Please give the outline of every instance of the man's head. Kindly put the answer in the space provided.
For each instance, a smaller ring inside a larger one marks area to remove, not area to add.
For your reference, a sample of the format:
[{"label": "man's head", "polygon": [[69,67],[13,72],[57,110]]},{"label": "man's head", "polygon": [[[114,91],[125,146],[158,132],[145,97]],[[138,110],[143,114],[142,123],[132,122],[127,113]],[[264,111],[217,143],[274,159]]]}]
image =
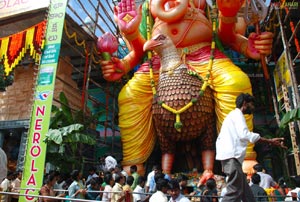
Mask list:
[{"label": "man's head", "polygon": [[15,172],[9,171],[7,173],[7,179],[9,180],[13,180],[15,176],[14,173]]},{"label": "man's head", "polygon": [[167,192],[169,188],[168,184],[168,180],[161,178],[156,182],[156,186],[157,190],[158,190],[164,193],[168,193]]},{"label": "man's head", "polygon": [[78,170],[73,170],[71,173],[71,177],[72,179],[77,181],[79,179],[80,175],[80,171]]},{"label": "man's head", "polygon": [[179,184],[179,186],[183,188],[187,186],[188,178],[186,175],[180,174],[179,174],[177,178],[177,180]]},{"label": "man's head", "polygon": [[121,164],[117,164],[115,167],[115,172],[118,173],[122,171],[123,169]]},{"label": "man's head", "polygon": [[169,192],[172,198],[173,199],[175,200],[180,194],[180,188],[179,184],[177,180],[172,179],[169,183]]},{"label": "man's head", "polygon": [[142,187],[143,188],[144,188],[146,180],[144,176],[139,176],[137,181],[138,185]]},{"label": "man's head", "polygon": [[132,174],[136,172],[137,172],[137,166],[136,165],[132,165],[131,167],[130,165],[130,173]]},{"label": "man's head", "polygon": [[236,99],[236,107],[240,109],[243,113],[244,114],[252,114],[252,113],[254,110],[254,104],[255,98],[249,94],[248,93],[244,94],[246,93],[241,93]]},{"label": "man's head", "polygon": [[96,179],[94,178],[93,177],[90,181],[90,186],[93,190],[97,190],[99,188],[98,185],[100,184],[98,184]]},{"label": "man's head", "polygon": [[257,184],[258,185],[260,183],[261,179],[260,175],[256,173],[254,173],[251,178],[251,180],[253,184]]},{"label": "man's head", "polygon": [[104,181],[107,185],[111,185],[111,187],[114,183],[114,180],[112,174],[108,172],[106,173],[105,173],[104,177]]},{"label": "man's head", "polygon": [[261,164],[257,164],[253,166],[254,171],[257,172],[262,172],[263,170],[263,166]]},{"label": "man's head", "polygon": [[216,180],[213,178],[209,178],[206,182],[206,187],[211,190],[215,189],[216,187]]},{"label": "man's head", "polygon": [[161,168],[159,165],[154,165],[152,169],[154,172],[154,173],[161,172],[162,169]]},{"label": "man's head", "polygon": [[96,169],[94,167],[90,167],[89,170],[89,174],[92,175],[96,172]]},{"label": "man's head", "polygon": [[125,183],[125,177],[121,174],[116,174],[115,177],[115,179],[114,179],[116,183],[118,183],[122,185],[126,184]]},{"label": "man's head", "polygon": [[164,179],[165,178],[165,174],[161,172],[157,172],[157,174],[156,172],[154,176],[154,180],[157,184],[158,179]]},{"label": "man's head", "polygon": [[20,180],[22,179],[22,171],[20,170],[16,171],[14,174],[16,177],[17,178]]},{"label": "man's head", "polygon": [[134,181],[134,177],[132,176],[128,176],[126,180],[126,183],[131,186],[132,185]]}]

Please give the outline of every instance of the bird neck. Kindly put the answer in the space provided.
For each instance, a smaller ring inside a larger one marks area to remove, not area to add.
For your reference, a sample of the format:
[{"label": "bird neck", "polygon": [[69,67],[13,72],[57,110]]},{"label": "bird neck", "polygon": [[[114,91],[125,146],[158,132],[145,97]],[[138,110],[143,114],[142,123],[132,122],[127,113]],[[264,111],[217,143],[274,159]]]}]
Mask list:
[{"label": "bird neck", "polygon": [[166,69],[168,69],[174,66],[178,65],[178,63],[181,63],[181,59],[176,49],[177,48],[175,48],[171,50],[167,48],[163,50],[162,49],[162,54],[160,56],[161,68]]}]

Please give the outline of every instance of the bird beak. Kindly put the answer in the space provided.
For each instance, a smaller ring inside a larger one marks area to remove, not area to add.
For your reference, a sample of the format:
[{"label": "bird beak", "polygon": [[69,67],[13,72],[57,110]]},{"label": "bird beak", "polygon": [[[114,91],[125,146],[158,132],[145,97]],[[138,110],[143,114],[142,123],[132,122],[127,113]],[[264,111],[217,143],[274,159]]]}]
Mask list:
[{"label": "bird beak", "polygon": [[145,51],[152,50],[157,46],[161,45],[162,43],[158,40],[156,40],[152,38],[152,39],[149,40],[144,44],[143,49]]}]

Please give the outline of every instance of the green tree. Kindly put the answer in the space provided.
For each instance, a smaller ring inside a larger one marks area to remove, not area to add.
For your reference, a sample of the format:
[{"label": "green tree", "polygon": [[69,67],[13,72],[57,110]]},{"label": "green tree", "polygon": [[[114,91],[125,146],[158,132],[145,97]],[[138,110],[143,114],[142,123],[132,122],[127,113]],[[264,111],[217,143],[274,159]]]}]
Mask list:
[{"label": "green tree", "polygon": [[89,126],[97,120],[98,114],[91,116],[85,116],[82,110],[74,111],[70,108],[68,100],[63,92],[60,92],[59,98],[61,105],[60,107],[52,106],[52,115],[49,130],[44,140],[47,144],[47,153],[46,160],[52,164],[58,167],[62,170],[68,170],[76,168],[80,168],[83,164],[84,159],[84,155],[87,149],[96,144],[96,137],[92,135],[88,132]]}]

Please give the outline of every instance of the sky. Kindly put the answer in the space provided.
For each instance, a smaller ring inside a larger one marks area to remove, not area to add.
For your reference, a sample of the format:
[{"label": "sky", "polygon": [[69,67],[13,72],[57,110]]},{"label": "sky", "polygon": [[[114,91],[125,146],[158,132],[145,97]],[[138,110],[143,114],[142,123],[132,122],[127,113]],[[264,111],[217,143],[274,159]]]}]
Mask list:
[{"label": "sky", "polygon": [[[112,10],[114,6],[113,0],[69,0],[68,5],[67,12],[79,25],[83,24],[83,22],[81,21],[88,22],[91,17],[93,22],[97,21],[98,27],[96,27],[96,36],[102,35],[105,32],[114,32],[116,31],[114,22],[113,21],[113,14]],[[99,9],[97,13],[96,9],[99,5]],[[76,14],[74,12],[75,10]]]}]

